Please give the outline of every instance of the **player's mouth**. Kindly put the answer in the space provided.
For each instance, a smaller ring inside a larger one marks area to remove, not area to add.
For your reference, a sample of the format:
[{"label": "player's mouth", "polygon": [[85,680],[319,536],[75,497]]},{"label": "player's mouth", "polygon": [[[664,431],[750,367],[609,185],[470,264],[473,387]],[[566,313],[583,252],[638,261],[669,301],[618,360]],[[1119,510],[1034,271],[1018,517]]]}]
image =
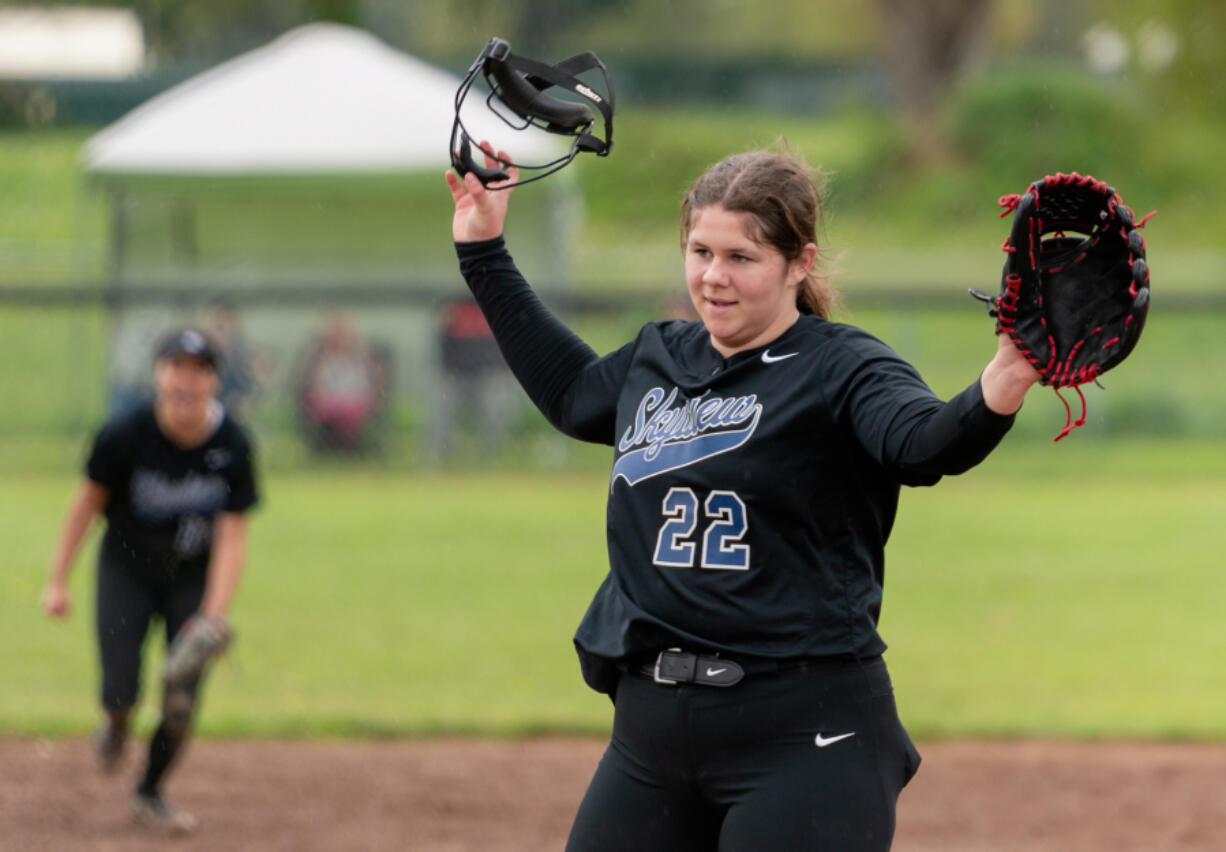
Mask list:
[{"label": "player's mouth", "polygon": [[168,407],[181,414],[193,413],[204,405],[205,401],[200,394],[196,393],[180,391],[173,391],[166,396]]},{"label": "player's mouth", "polygon": [[720,299],[709,296],[704,296],[704,301],[706,305],[708,312],[714,315],[721,315],[727,313],[733,309],[737,304],[735,300]]}]

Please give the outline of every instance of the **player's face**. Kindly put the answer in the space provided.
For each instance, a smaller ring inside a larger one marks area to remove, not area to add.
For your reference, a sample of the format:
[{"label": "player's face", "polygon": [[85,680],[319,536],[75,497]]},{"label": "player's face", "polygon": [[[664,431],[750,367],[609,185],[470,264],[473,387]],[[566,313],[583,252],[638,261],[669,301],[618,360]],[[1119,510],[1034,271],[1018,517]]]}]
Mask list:
[{"label": "player's face", "polygon": [[213,368],[199,358],[186,356],[159,360],[155,366],[154,387],[160,420],[177,434],[192,435],[207,421],[210,405],[219,389],[219,380]]},{"label": "player's face", "polygon": [[797,289],[816,256],[816,245],[808,244],[799,259],[789,261],[772,245],[756,242],[753,237],[751,214],[728,210],[719,206],[710,206],[693,211],[685,249],[685,271],[691,301],[710,335],[712,346],[726,358],[736,352],[761,346],[777,338],[795,322],[799,315],[796,305]]}]

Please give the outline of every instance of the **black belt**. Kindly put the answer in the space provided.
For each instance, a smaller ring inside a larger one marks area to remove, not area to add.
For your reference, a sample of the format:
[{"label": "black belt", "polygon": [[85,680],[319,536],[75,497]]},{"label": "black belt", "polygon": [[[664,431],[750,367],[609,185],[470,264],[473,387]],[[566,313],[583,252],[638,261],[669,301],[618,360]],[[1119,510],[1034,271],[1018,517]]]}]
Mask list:
[{"label": "black belt", "polygon": [[688,653],[674,648],[659,652],[655,657],[627,669],[663,685],[690,683],[716,687],[730,687],[736,685],[748,674],[752,676],[790,672],[816,672],[831,671],[874,662],[878,657],[860,659],[849,655],[802,659],[777,659],[759,658],[737,662],[717,655]]}]

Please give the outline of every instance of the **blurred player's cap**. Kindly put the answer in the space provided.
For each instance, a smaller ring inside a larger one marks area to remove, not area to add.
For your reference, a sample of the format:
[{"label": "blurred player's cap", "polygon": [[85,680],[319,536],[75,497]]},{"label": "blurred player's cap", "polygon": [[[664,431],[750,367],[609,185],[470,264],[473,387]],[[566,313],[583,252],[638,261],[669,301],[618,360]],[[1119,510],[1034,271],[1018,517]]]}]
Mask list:
[{"label": "blurred player's cap", "polygon": [[172,360],[182,357],[194,357],[206,363],[217,371],[220,361],[219,353],[207,334],[198,329],[190,327],[176,330],[166,335],[159,344],[156,351],[156,360]]}]

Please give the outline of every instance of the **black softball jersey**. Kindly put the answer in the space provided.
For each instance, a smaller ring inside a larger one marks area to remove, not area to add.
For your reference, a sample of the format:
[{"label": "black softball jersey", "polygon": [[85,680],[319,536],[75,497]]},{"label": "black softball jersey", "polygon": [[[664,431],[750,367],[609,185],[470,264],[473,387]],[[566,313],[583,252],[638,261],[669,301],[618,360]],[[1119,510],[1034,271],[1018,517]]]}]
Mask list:
[{"label": "black softball jersey", "polygon": [[107,525],[99,555],[108,562],[122,564],[151,579],[164,580],[205,571],[210,554],[213,520],[218,512],[243,513],[255,505],[258,500],[250,442],[240,427],[224,412],[212,435],[199,446],[184,450],[166,437],[158,426],[152,403],[108,422],[97,434],[85,470],[89,479],[110,489],[110,498],[105,510]]},{"label": "black softball jersey", "polygon": [[895,516],[901,485],[929,485],[976,465],[997,445],[1014,420],[987,409],[978,380],[948,402],[940,401],[911,366],[876,338],[858,328],[806,315],[770,344],[722,358],[700,322],[666,321],[645,324],[634,341],[600,358],[545,308],[520,274],[501,239],[457,244],[462,273],[486,316],[510,368],[549,422],[569,436],[614,447],[606,520],[610,569],[574,636],[587,682],[609,692],[609,666],[675,646],[727,655],[788,659],[836,656],[874,657],[886,648],[877,631],[884,577],[884,550]]}]

